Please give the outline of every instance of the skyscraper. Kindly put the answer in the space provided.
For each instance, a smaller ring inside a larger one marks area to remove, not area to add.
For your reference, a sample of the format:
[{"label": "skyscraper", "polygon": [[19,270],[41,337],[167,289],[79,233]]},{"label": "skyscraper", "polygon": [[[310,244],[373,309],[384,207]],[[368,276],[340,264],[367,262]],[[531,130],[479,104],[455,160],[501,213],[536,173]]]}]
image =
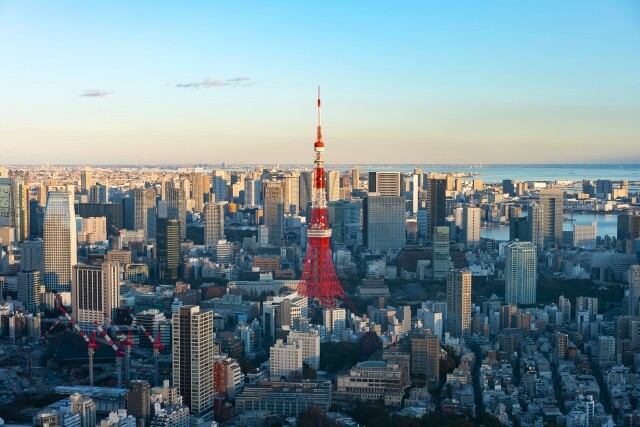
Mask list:
[{"label": "skyscraper", "polygon": [[148,240],[155,236],[154,230],[156,214],[156,193],[154,189],[142,188],[136,188],[130,191],[133,202],[133,230],[145,230],[145,236]]},{"label": "skyscraper", "polygon": [[264,225],[267,225],[269,236],[269,244],[276,246],[280,246],[284,233],[284,204],[283,185],[282,181],[266,181],[264,184]]},{"label": "skyscraper", "polygon": [[180,263],[180,234],[179,221],[174,218],[157,218],[157,234],[156,238],[157,250],[157,273],[160,280],[170,281],[178,279]]},{"label": "skyscraper", "polygon": [[544,227],[544,241],[545,245],[552,244],[561,244],[563,236],[562,230],[563,220],[563,189],[545,189],[540,191],[539,196],[540,203],[544,209],[544,216],[545,220]]},{"label": "skyscraper", "polygon": [[351,186],[353,190],[359,190],[360,188],[360,173],[359,169],[355,168],[351,170]]},{"label": "skyscraper", "polygon": [[402,195],[401,188],[401,176],[400,172],[369,172],[369,186],[368,193],[375,193],[380,196],[394,196],[398,197]]},{"label": "skyscraper", "polygon": [[476,207],[465,207],[463,210],[463,239],[467,249],[473,248],[479,245],[480,241],[481,219],[481,215],[480,208]]},{"label": "skyscraper", "polygon": [[471,272],[466,270],[450,270],[447,274],[447,295],[448,331],[455,337],[468,339],[471,335],[471,304],[472,276]]},{"label": "skyscraper", "polygon": [[173,385],[178,388],[184,402],[190,409],[193,416],[204,421],[209,420],[212,412],[214,391],[213,382],[214,378],[213,367],[213,311],[201,312],[199,306],[181,306],[174,317],[172,329],[173,344],[172,348],[173,374]]},{"label": "skyscraper", "polygon": [[363,200],[363,229],[364,245],[366,249],[374,251],[395,251],[399,250],[405,246],[406,242],[405,196],[386,196],[370,195]]},{"label": "skyscraper", "polygon": [[420,333],[414,333],[411,337],[411,351],[410,355],[411,373],[413,375],[423,374],[426,378],[429,389],[437,388],[439,384],[439,369],[440,347],[440,341],[438,336],[432,334]]},{"label": "skyscraper", "polygon": [[638,316],[640,312],[640,265],[631,265],[628,270],[629,296],[629,316]]},{"label": "skyscraper", "polygon": [[284,211],[288,214],[298,214],[300,207],[299,203],[300,181],[300,176],[299,172],[293,171],[288,171],[284,173],[282,178]]},{"label": "skyscraper", "polygon": [[171,181],[167,182],[166,194],[166,199],[168,211],[168,218],[176,218],[179,222],[179,235],[181,241],[186,239],[186,193],[185,189],[188,185],[188,180],[182,180],[178,183]]},{"label": "skyscraper", "polygon": [[528,206],[528,217],[527,219],[529,227],[529,241],[536,246],[537,254],[540,255],[544,252],[545,240],[546,220],[545,209],[542,204],[533,204]]},{"label": "skyscraper", "polygon": [[19,273],[18,272],[17,281],[18,300],[22,302],[26,311],[31,314],[35,314],[40,311],[41,275],[39,271],[23,271]]},{"label": "skyscraper", "polygon": [[87,169],[85,169],[81,171],[81,194],[85,195],[89,195],[89,190],[93,184],[92,179],[92,171]]},{"label": "skyscraper", "polygon": [[209,202],[205,204],[204,213],[204,221],[205,225],[204,230],[204,237],[205,245],[208,249],[217,244],[219,240],[225,240],[224,227],[224,206],[227,202]]},{"label": "skyscraper", "polygon": [[53,292],[69,292],[71,288],[72,266],[77,265],[77,236],[73,203],[73,194],[66,192],[48,192],[44,221],[44,285]]},{"label": "skyscraper", "polygon": [[427,180],[427,240],[432,240],[434,236],[435,227],[440,226],[446,226],[446,178],[441,178],[429,177]]},{"label": "skyscraper", "polygon": [[326,176],[327,189],[326,187],[327,201],[330,202],[340,200],[340,171],[329,171],[326,172],[327,178]]},{"label": "skyscraper", "polygon": [[223,170],[212,170],[212,177],[211,181],[212,191],[215,197],[215,201],[221,202],[227,200],[228,188],[228,173]]},{"label": "skyscraper", "polygon": [[530,242],[510,242],[506,249],[505,272],[505,302],[508,304],[536,304],[537,265],[536,260],[536,247]]},{"label": "skyscraper", "polygon": [[450,228],[445,226],[435,227],[433,241],[433,273],[434,279],[439,280],[445,279],[450,268]]},{"label": "skyscraper", "polygon": [[105,262],[101,266],[85,265],[80,264],[73,267],[73,276],[71,293],[72,307],[72,315],[81,328],[86,331],[94,329],[94,321],[103,326],[115,317],[115,310],[119,305],[119,264],[114,262]]},{"label": "skyscraper", "polygon": [[312,185],[312,172],[308,171],[304,171],[300,173],[299,184],[299,210],[302,214],[303,210],[306,216],[307,212],[308,206],[311,201]]},{"label": "skyscraper", "polygon": [[44,242],[40,239],[31,239],[21,243],[20,248],[21,260],[20,262],[22,271],[26,272],[33,271],[40,271],[40,281],[44,274]]},{"label": "skyscraper", "polygon": [[20,241],[27,239],[29,235],[29,220],[28,211],[29,207],[28,200],[28,188],[22,178],[18,177],[6,178],[0,178],[0,227],[11,227],[15,229],[16,239]]},{"label": "skyscraper", "polygon": [[191,184],[191,199],[193,199],[196,212],[202,212],[204,209],[204,202],[205,194],[210,194],[211,180],[209,175],[201,172],[192,172],[189,176],[189,180]]}]

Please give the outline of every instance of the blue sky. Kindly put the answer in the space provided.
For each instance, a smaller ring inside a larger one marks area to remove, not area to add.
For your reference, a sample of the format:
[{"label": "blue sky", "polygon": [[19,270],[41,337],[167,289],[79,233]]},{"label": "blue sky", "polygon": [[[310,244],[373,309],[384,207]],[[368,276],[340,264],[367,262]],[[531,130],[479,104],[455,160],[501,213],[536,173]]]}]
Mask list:
[{"label": "blue sky", "polygon": [[51,163],[99,164],[104,163],[311,163],[315,128],[315,90],[322,85],[324,131],[328,163],[407,163],[640,162],[640,1],[628,1],[286,2],[110,2],[0,0],[0,164]]}]

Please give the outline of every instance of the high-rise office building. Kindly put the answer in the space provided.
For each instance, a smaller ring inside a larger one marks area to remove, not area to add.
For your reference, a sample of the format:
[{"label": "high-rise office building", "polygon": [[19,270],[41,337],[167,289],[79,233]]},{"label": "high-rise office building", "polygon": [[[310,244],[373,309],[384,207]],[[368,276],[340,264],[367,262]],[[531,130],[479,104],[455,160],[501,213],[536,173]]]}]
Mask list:
[{"label": "high-rise office building", "polygon": [[504,180],[503,181],[503,193],[506,194],[510,195],[512,197],[516,196],[514,181],[510,179],[506,179]]},{"label": "high-rise office building", "polygon": [[351,188],[354,190],[359,190],[361,185],[360,184],[360,173],[359,169],[355,168],[350,170],[352,171],[350,173],[351,177]]},{"label": "high-rise office building", "polygon": [[204,213],[204,240],[206,248],[210,248],[218,243],[218,241],[225,239],[224,228],[224,207],[227,202],[209,202],[205,204]]},{"label": "high-rise office building", "polygon": [[229,181],[227,172],[223,170],[213,170],[211,180],[211,191],[215,197],[215,201],[220,202],[227,200],[228,190],[228,183]]},{"label": "high-rise office building", "polygon": [[17,286],[18,300],[22,302],[26,311],[31,314],[35,314],[39,312],[40,304],[41,284],[41,275],[39,271],[23,271],[17,274]]},{"label": "high-rise office building", "polygon": [[167,184],[166,192],[167,212],[167,216],[170,218],[175,218],[179,221],[180,233],[180,239],[181,241],[186,239],[186,196],[187,192],[185,190],[188,186],[188,180],[182,180],[178,183],[170,181]]},{"label": "high-rise office building", "polygon": [[30,239],[32,240],[27,240],[21,243],[20,247],[21,261],[20,259],[21,270],[25,272],[32,271],[39,271],[42,279],[44,272],[44,242],[40,239]]},{"label": "high-rise office building", "polygon": [[463,240],[468,250],[469,249],[478,246],[480,242],[481,220],[481,215],[480,208],[476,207],[465,207],[463,210]]},{"label": "high-rise office building", "polygon": [[451,262],[450,259],[450,228],[445,226],[435,227],[433,241],[433,275],[435,280],[444,280],[447,276],[447,272],[449,271]]},{"label": "high-rise office building", "polygon": [[16,239],[20,241],[26,240],[29,235],[29,218],[28,187],[21,177],[0,178],[0,227],[10,227],[15,229]]},{"label": "high-rise office building", "polygon": [[375,193],[380,196],[393,196],[398,197],[402,195],[401,186],[401,172],[369,172],[369,184],[368,193]]},{"label": "high-rise office building", "polygon": [[81,171],[81,194],[86,195],[88,195],[90,189],[93,184],[92,175],[92,171],[87,169],[85,169]]},{"label": "high-rise office building", "polygon": [[406,243],[406,229],[405,200],[404,196],[384,196],[370,195],[363,200],[363,229],[364,245],[366,249],[374,251],[397,251],[404,247]]},{"label": "high-rise office building", "polygon": [[213,311],[201,312],[199,306],[181,306],[173,319],[172,334],[173,339],[172,352],[173,374],[173,384],[179,391],[185,405],[189,407],[194,418],[204,421],[210,420],[213,407],[214,387],[213,388],[214,375],[213,368],[214,364],[213,337]]},{"label": "high-rise office building", "polygon": [[434,236],[435,227],[440,226],[446,226],[446,178],[435,178],[428,177],[427,182],[427,240],[432,240]]},{"label": "high-rise office building", "polygon": [[312,183],[312,178],[313,174],[309,171],[304,171],[300,173],[299,184],[299,210],[302,215],[303,211],[306,216],[308,207],[311,201]]},{"label": "high-rise office building", "polygon": [[536,256],[536,247],[530,242],[510,242],[506,249],[505,272],[505,302],[509,304],[536,304],[537,267]]},{"label": "high-rise office building", "polygon": [[627,273],[628,277],[629,289],[629,316],[640,316],[640,265],[635,264],[630,266]]},{"label": "high-rise office building", "polygon": [[617,216],[617,240],[632,240],[640,238],[640,214],[634,213],[625,213]]},{"label": "high-rise office building", "polygon": [[287,171],[282,175],[283,197],[284,209],[286,214],[290,214],[297,215],[301,207],[299,205],[300,179],[300,173],[295,171]]},{"label": "high-rise office building", "polygon": [[546,221],[545,208],[542,204],[533,204],[528,206],[528,216],[527,220],[529,225],[529,235],[527,240],[536,246],[537,254],[540,255],[544,252],[545,244]]},{"label": "high-rise office building", "polygon": [[[124,203],[80,203],[75,206],[77,215],[83,218],[96,217],[106,217],[106,224],[107,234],[111,236],[119,234],[121,229],[126,228],[124,225],[124,212],[123,207]],[[154,222],[155,220],[155,192],[154,190],[153,203],[153,210]],[[137,230],[138,228],[133,227],[133,211],[131,215],[132,220],[131,229]],[[122,201],[127,200],[131,201],[131,198],[126,198]],[[131,202],[131,206],[133,206],[133,202]],[[154,233],[150,237],[154,237]]]},{"label": "high-rise office building", "polygon": [[284,204],[283,185],[282,181],[265,181],[263,193],[264,195],[264,224],[268,229],[268,237],[270,245],[279,246],[284,235]]},{"label": "high-rise office building", "polygon": [[326,189],[327,201],[330,202],[340,200],[340,171],[327,171],[326,174]]},{"label": "high-rise office building", "polygon": [[210,194],[211,180],[209,175],[201,172],[192,172],[189,176],[189,180],[191,184],[191,198],[194,202],[194,209],[198,212],[202,212],[204,209],[205,196],[206,198]]},{"label": "high-rise office building", "polygon": [[[249,178],[244,181],[244,205],[248,207],[254,207],[260,204],[261,185],[261,180]],[[296,203],[300,209],[299,200]],[[298,190],[299,188],[299,182],[298,184]]]},{"label": "high-rise office building", "polygon": [[448,321],[449,325],[448,330],[455,337],[467,339],[471,337],[471,304],[472,276],[471,272],[466,270],[450,270],[447,274],[447,305]]},{"label": "high-rise office building", "polygon": [[180,260],[180,234],[179,221],[174,218],[157,218],[157,233],[156,237],[157,253],[157,274],[159,279],[167,281],[177,280],[179,274]]},{"label": "high-rise office building", "polygon": [[78,264],[73,267],[73,276],[71,293],[72,309],[72,316],[83,330],[94,330],[94,321],[101,325],[109,324],[115,317],[115,311],[119,304],[119,263],[106,262],[99,266]]},{"label": "high-rise office building", "polygon": [[543,207],[544,220],[544,241],[545,245],[552,244],[561,244],[563,237],[562,229],[563,221],[563,208],[564,204],[563,199],[563,189],[545,189],[540,191],[539,196],[540,203]]},{"label": "high-rise office building", "polygon": [[146,239],[152,239],[155,235],[154,231],[155,226],[156,212],[156,193],[154,189],[146,188],[136,188],[130,191],[132,200],[133,230],[144,230]]},{"label": "high-rise office building", "polygon": [[71,288],[71,271],[73,266],[77,264],[77,236],[73,203],[73,194],[66,192],[48,192],[44,221],[44,285],[52,292],[69,292]]},{"label": "high-rise office building", "polygon": [[97,184],[91,186],[89,190],[89,203],[109,203],[109,189],[108,185],[104,184],[97,183]]}]

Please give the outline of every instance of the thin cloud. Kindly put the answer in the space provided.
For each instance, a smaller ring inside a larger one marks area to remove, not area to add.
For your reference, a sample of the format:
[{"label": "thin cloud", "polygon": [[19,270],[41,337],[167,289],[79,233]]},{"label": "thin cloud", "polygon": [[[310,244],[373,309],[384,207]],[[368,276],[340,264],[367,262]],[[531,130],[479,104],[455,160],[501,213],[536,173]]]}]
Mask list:
[{"label": "thin cloud", "polygon": [[218,79],[214,79],[206,78],[199,82],[195,82],[181,83],[176,84],[176,88],[203,88],[207,89],[211,88],[230,87],[248,87],[253,85],[254,83],[251,78],[242,76],[223,80]]},{"label": "thin cloud", "polygon": [[112,92],[104,90],[86,90],[82,92],[81,92],[79,96],[84,97],[104,97],[109,95],[113,93]]}]

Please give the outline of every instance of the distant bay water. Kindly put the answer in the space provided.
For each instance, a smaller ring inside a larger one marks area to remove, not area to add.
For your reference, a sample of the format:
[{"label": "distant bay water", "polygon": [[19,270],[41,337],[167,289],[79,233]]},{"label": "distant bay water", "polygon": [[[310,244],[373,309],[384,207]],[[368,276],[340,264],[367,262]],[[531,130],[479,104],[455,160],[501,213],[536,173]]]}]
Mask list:
[{"label": "distant bay water", "polygon": [[[616,236],[617,232],[617,219],[618,215],[614,213],[572,213],[565,212],[565,218],[572,218],[574,222],[563,222],[563,231],[572,231],[572,224],[584,225],[588,225],[594,222],[596,223],[596,232],[597,236]],[[481,229],[481,237],[493,239],[500,241],[505,241],[509,240],[509,225],[500,225]]]},{"label": "distant bay water", "polygon": [[[478,164],[474,165],[351,165],[365,171],[391,170],[405,172],[411,172],[416,168],[420,168],[425,172],[459,173],[468,174],[481,179],[486,183],[500,183],[506,179],[511,179],[523,181],[581,181],[585,179],[595,180],[602,179],[640,181],[640,164],[505,164],[483,165]],[[327,169],[346,169],[344,165],[327,166]]]}]

